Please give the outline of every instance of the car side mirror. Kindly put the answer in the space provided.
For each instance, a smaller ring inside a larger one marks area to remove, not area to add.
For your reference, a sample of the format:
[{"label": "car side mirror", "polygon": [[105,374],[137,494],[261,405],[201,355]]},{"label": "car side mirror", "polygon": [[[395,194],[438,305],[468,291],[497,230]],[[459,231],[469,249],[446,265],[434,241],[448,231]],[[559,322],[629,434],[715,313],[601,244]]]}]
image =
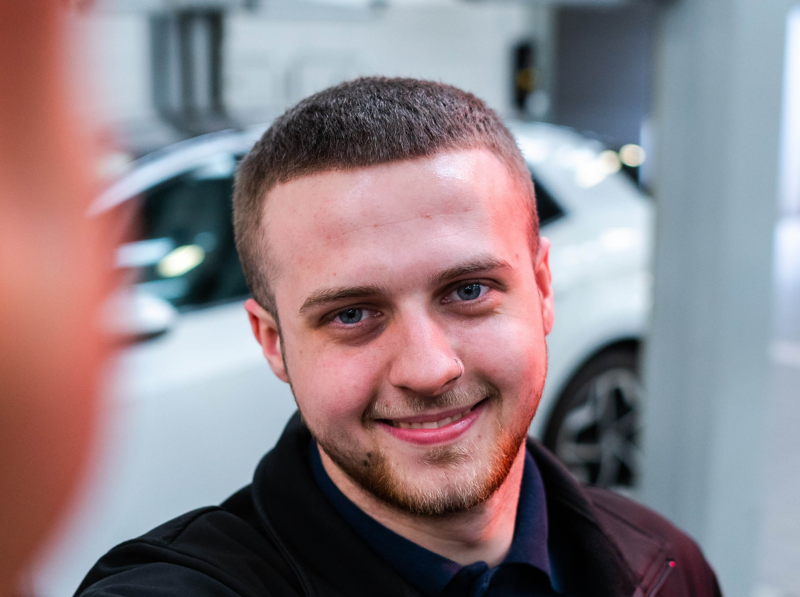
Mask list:
[{"label": "car side mirror", "polygon": [[137,342],[152,339],[162,335],[171,329],[177,319],[178,312],[169,302],[137,286],[131,286],[119,290],[112,294],[105,307],[105,327],[113,337],[123,342]]}]

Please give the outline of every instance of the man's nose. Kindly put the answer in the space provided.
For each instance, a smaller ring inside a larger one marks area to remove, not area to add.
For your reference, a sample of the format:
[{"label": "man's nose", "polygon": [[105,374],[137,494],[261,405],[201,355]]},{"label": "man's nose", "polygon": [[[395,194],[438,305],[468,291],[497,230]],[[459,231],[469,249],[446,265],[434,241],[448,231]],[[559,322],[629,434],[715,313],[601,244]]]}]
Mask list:
[{"label": "man's nose", "polygon": [[461,376],[462,368],[445,332],[439,324],[428,316],[419,315],[413,318],[405,318],[395,336],[396,347],[390,371],[389,380],[393,386],[422,395],[435,396],[449,389],[447,385]]}]

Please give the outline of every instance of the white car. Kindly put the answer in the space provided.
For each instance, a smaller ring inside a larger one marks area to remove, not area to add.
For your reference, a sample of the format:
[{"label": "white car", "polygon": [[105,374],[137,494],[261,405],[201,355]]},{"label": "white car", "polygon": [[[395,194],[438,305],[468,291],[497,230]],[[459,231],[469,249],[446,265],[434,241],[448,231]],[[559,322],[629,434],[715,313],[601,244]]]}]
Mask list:
[{"label": "white car", "polygon": [[[96,201],[91,210],[96,214],[138,200],[139,239],[118,248],[117,265],[138,271],[138,283],[118,301],[127,317],[112,324],[131,341],[114,364],[106,424],[89,482],[65,529],[33,578],[33,594],[43,597],[70,596],[90,567],[108,549],[190,509],[220,502],[250,480],[259,459],[272,447],[296,407],[289,388],[272,375],[254,339],[242,304],[248,293],[234,246],[230,212],[233,174],[238,160],[264,129],[220,132],[179,143],[143,158]],[[530,432],[556,452],[579,478],[608,486],[632,487],[637,477],[637,415],[641,392],[637,374],[637,349],[644,332],[650,303],[650,260],[653,210],[649,201],[620,170],[617,154],[567,129],[545,124],[513,124],[512,128],[534,176],[542,233],[552,240],[551,263],[555,293],[556,324],[548,340],[549,370],[545,392]]]}]

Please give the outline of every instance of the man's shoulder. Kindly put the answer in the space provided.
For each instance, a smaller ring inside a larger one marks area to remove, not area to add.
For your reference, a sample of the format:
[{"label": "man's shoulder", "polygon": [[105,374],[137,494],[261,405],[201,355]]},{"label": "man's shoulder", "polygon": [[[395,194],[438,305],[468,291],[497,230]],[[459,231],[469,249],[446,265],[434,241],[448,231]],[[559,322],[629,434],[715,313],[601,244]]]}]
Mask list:
[{"label": "man's shoulder", "polygon": [[554,525],[552,532],[568,534],[573,548],[578,544],[580,552],[587,554],[583,566],[597,570],[602,577],[602,570],[614,569],[616,578],[628,578],[625,582],[631,593],[638,595],[657,595],[661,597],[703,596],[708,597],[719,596],[719,590],[715,575],[696,543],[686,534],[660,515],[635,501],[610,490],[578,483],[556,457],[537,441],[530,438],[528,447],[543,477],[548,506],[548,521]]},{"label": "man's shoulder", "polygon": [[594,508],[595,513],[604,528],[611,532],[622,542],[644,542],[649,541],[671,551],[685,549],[690,550],[699,549],[691,538],[661,515],[638,502],[617,492],[596,486],[584,485],[583,490]]},{"label": "man's shoulder", "polygon": [[[641,580],[641,584],[649,587],[651,591],[659,590],[659,595],[721,595],[714,573],[696,542],[688,535],[656,512],[631,499],[613,491],[597,487],[585,486],[584,491],[593,507],[594,513],[601,527],[618,547],[622,556]],[[692,593],[685,593],[691,587]]]},{"label": "man's shoulder", "polygon": [[206,507],[189,512],[161,525],[141,536],[118,545],[101,558],[87,575],[76,593],[82,597],[105,596],[140,596],[169,594],[170,587],[180,594],[248,597],[252,595],[280,595],[293,596],[303,594],[295,575],[280,552],[280,548],[259,526],[252,508],[250,487],[246,487],[220,506]]}]

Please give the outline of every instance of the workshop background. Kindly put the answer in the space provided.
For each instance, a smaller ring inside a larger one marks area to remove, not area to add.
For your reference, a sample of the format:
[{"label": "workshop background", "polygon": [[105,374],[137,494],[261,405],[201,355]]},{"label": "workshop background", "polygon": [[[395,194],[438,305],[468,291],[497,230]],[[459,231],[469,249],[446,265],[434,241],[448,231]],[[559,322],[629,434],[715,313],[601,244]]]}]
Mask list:
[{"label": "workshop background", "polygon": [[[800,63],[800,4],[789,0],[74,0],[66,3],[71,31],[70,53],[77,104],[104,150],[96,175],[109,186],[164,149],[201,135],[264,123],[312,92],[360,75],[410,76],[444,81],[476,93],[504,117],[517,122],[543,122],[568,127],[614,151],[613,162],[651,202],[656,216],[654,248],[648,263],[651,302],[640,350],[643,394],[640,472],[630,494],[669,517],[697,540],[717,572],[725,595],[732,597],[800,597]],[[116,403],[110,388],[106,420],[87,481],[60,530],[31,573],[27,590],[38,597],[67,597],[103,550],[195,505],[157,497],[152,504],[135,492],[151,454],[125,453],[151,422],[143,415],[127,425],[126,413],[143,412],[129,402]],[[248,481],[255,461],[234,466],[217,462],[230,476],[203,481],[174,474],[171,481],[221,499]],[[136,474],[124,479],[113,475],[116,459],[123,453]],[[198,254],[187,250],[159,263],[181,268]],[[194,346],[214,341],[215,328],[191,340]],[[117,257],[137,261],[152,243]],[[279,432],[285,420],[276,415],[269,432]],[[109,366],[109,388],[114,387],[119,371]],[[225,420],[225,413],[205,413],[206,419]],[[258,351],[248,344],[248,359]]]}]

